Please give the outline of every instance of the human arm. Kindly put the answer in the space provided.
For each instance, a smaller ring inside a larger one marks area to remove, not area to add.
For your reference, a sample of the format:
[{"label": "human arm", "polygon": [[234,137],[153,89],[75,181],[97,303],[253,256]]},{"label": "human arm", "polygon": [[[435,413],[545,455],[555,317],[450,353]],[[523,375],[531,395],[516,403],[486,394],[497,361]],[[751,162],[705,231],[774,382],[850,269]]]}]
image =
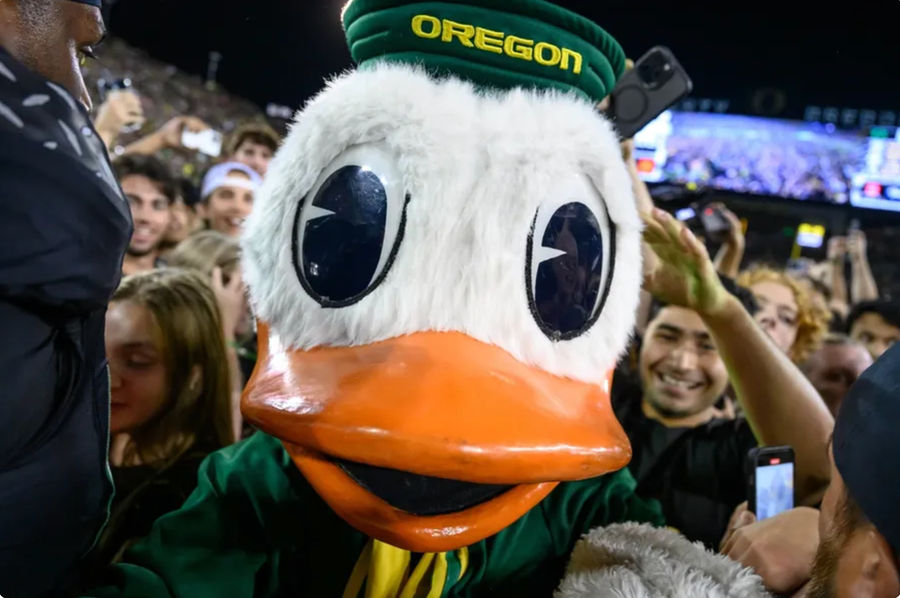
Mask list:
[{"label": "human arm", "polygon": [[721,204],[715,206],[728,221],[730,226],[727,236],[715,258],[714,262],[719,273],[733,279],[737,278],[745,250],[745,238],[742,224],[736,215]]},{"label": "human arm", "polygon": [[[653,199],[647,186],[641,178],[634,157],[634,139],[627,139],[621,142],[622,157],[626,165],[639,214],[643,215],[651,213],[654,207]],[[652,295],[642,290],[640,294],[639,304],[636,314],[636,330],[642,334],[646,328],[649,318],[652,301]],[[642,262],[645,274],[655,266],[656,257],[646,244],[642,242]]]},{"label": "human arm", "polygon": [[645,239],[659,258],[658,266],[645,281],[645,287],[664,301],[696,311],[704,321],[728,370],[730,380],[756,438],[763,445],[791,445],[796,452],[796,497],[800,503],[827,483],[830,473],[826,450],[828,437],[833,427],[833,420],[818,393],[796,366],[773,343],[738,300],[723,287],[703,244],[682,224],[661,210],[655,210],[652,216],[646,219]]},{"label": "human arm", "polygon": [[838,313],[843,317],[846,317],[849,309],[849,299],[847,286],[844,271],[844,262],[847,251],[847,241],[846,237],[837,236],[829,239],[828,248],[828,263],[830,271],[830,283],[832,296],[829,307]]},{"label": "human arm", "polygon": [[135,154],[152,155],[163,149],[184,149],[181,142],[183,132],[187,130],[197,132],[212,128],[199,118],[188,116],[179,116],[170,120],[159,129],[125,147],[123,154]]},{"label": "human arm", "polygon": [[211,285],[217,300],[221,317],[232,388],[231,403],[233,435],[234,439],[240,439],[242,430],[242,415],[240,409],[241,394],[243,389],[243,382],[239,359],[236,348],[235,330],[243,312],[246,308],[246,293],[240,270],[236,270],[227,284],[224,282],[221,268],[215,267],[212,274]]},{"label": "human arm", "polygon": [[877,285],[871,270],[867,254],[867,242],[865,234],[860,229],[851,232],[847,240],[847,252],[850,257],[851,269],[851,298],[854,304],[866,301],[877,300],[879,295]]}]

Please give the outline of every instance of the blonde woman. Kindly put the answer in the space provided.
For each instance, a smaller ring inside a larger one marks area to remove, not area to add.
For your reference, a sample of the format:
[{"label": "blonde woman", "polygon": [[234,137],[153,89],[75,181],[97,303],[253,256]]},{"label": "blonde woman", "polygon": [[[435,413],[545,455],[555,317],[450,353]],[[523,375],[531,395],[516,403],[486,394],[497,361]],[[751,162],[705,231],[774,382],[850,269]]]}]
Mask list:
[{"label": "blonde woman", "polygon": [[111,401],[109,461],[116,489],[109,521],[90,560],[95,569],[111,563],[135,540],[147,534],[156,518],[181,506],[196,484],[196,472],[201,461],[210,453],[234,442],[230,413],[230,374],[219,312],[213,292],[199,275],[179,269],[164,269],[126,277],[113,296],[106,316],[106,349],[109,362]]},{"label": "blonde woman", "polygon": [[256,360],[256,341],[252,318],[240,270],[240,247],[237,239],[209,230],[195,233],[179,244],[169,256],[169,265],[194,271],[202,275],[214,291],[222,317],[223,332],[228,350],[227,354],[232,370],[232,413],[236,433],[240,438],[242,427],[240,409],[240,396],[244,383],[248,379]]},{"label": "blonde woman", "polygon": [[820,347],[823,340],[827,333],[831,315],[826,307],[812,295],[806,286],[784,272],[763,266],[756,266],[742,273],[738,278],[738,284],[750,289],[754,294],[759,305],[759,309],[755,316],[756,320],[778,346],[797,364],[803,364],[811,353]]}]

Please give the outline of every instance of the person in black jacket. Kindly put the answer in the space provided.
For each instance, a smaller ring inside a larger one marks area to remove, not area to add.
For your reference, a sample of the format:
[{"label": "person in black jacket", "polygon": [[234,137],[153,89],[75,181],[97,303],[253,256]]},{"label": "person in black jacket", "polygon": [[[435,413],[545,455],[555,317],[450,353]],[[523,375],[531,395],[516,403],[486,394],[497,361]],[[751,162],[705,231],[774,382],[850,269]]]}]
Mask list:
[{"label": "person in black jacket", "polygon": [[104,350],[104,315],[109,297],[118,284],[124,250],[132,231],[129,209],[114,178],[103,143],[92,128],[88,115],[90,104],[78,63],[93,54],[93,47],[105,34],[98,0],[3,0],[0,4],[0,306],[0,496],[0,595],[8,597],[54,595],[71,580],[77,560],[91,548],[107,517],[112,488],[107,469],[109,382]]}]

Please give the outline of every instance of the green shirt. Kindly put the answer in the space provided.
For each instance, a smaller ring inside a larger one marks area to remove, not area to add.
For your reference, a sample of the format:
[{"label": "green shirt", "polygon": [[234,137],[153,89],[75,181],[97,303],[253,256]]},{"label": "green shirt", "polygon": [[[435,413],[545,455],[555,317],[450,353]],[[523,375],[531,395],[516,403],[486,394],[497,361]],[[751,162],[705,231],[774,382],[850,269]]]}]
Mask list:
[{"label": "green shirt", "polygon": [[[148,537],[126,553],[126,562],[115,567],[108,579],[110,585],[90,593],[94,596],[229,598],[289,596],[340,597],[353,568],[368,539],[337,516],[302,477],[277,439],[259,432],[246,441],[211,455],[200,467],[198,487],[181,508],[159,519]],[[443,596],[549,596],[561,580],[568,557],[577,539],[591,528],[621,521],[640,521],[663,524],[658,504],[643,502],[634,495],[635,482],[626,468],[619,472],[594,479],[560,484],[549,496],[506,529],[469,547],[469,564],[461,580],[454,552],[448,553],[448,574]]]}]

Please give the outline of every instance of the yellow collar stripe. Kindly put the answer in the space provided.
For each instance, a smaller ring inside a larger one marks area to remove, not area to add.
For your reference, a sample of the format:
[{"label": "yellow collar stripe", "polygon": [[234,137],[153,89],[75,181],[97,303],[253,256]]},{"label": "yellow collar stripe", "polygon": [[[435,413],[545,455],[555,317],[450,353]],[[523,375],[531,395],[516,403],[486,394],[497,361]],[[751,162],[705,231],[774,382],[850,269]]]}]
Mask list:
[{"label": "yellow collar stripe", "polygon": [[[373,539],[365,546],[351,573],[342,598],[359,598],[365,582],[364,598],[412,598],[420,596],[427,598],[440,598],[446,584],[449,566],[446,553],[424,553],[410,575],[409,570],[411,556],[410,552]],[[457,581],[463,577],[468,565],[468,548],[461,548],[457,553],[460,569]],[[422,585],[427,578],[427,587]]]}]

